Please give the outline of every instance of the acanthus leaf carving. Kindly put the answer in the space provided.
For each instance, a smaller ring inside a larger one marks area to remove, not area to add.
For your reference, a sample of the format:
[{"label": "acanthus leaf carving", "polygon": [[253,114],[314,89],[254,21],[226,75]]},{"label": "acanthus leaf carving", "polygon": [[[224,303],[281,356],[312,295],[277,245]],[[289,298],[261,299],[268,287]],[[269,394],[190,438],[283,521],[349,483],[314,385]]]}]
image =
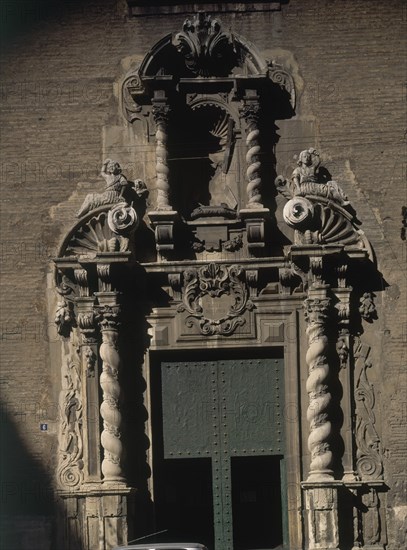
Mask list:
[{"label": "acanthus leaf carving", "polygon": [[74,289],[63,279],[60,285],[56,287],[56,291],[59,295],[59,299],[57,303],[54,320],[57,327],[58,334],[64,337],[68,337],[72,329],[75,325],[75,317],[73,299],[74,301]]},{"label": "acanthus leaf carving", "polygon": [[[186,319],[186,325],[191,328],[197,325],[202,335],[231,335],[238,326],[242,326],[246,322],[242,314],[247,310],[253,309],[254,305],[248,297],[248,291],[246,286],[244,269],[237,265],[227,266],[211,263],[206,266],[196,269],[192,268],[185,270],[183,275],[184,283],[182,294],[183,302],[178,308],[179,312],[187,311],[190,315]],[[216,319],[207,317],[202,302],[203,296],[208,296],[213,299],[218,299],[225,294],[230,297],[232,301],[226,314]]]},{"label": "acanthus leaf carving", "polygon": [[72,488],[78,488],[83,480],[83,442],[82,419],[82,385],[78,367],[73,361],[68,360],[64,368],[63,379],[63,386],[60,396],[60,404],[61,418],[59,438],[59,462],[57,470],[57,477],[58,483],[63,489]]},{"label": "acanthus leaf carving", "polygon": [[360,297],[359,312],[361,316],[365,321],[370,322],[377,318],[377,314],[376,307],[374,301],[374,294],[370,292],[366,292]]},{"label": "acanthus leaf carving", "polygon": [[372,363],[368,358],[370,351],[370,347],[360,342],[356,342],[354,355],[356,360],[355,365],[355,373],[356,385],[355,390],[356,412],[356,432],[355,436],[357,445],[356,462],[357,471],[362,480],[382,479],[383,469],[381,442],[376,427],[376,423],[374,411],[375,399],[374,387],[369,381],[367,375],[367,370],[372,367]]},{"label": "acanthus leaf carving", "polygon": [[186,19],[184,23],[182,31],[174,35],[172,42],[178,52],[184,56],[186,67],[193,73],[200,76],[214,76],[222,69],[227,71],[229,69],[221,66],[224,64],[218,62],[220,57],[226,57],[228,48],[232,49],[232,39],[230,35],[223,32],[219,21],[202,12],[198,12],[192,19]]},{"label": "acanthus leaf carving", "polygon": [[101,330],[117,330],[120,326],[120,314],[121,310],[120,305],[112,305],[104,304],[102,305],[96,306],[96,318],[100,326]]},{"label": "acanthus leaf carving", "polygon": [[78,314],[78,326],[80,330],[82,336],[82,340],[84,344],[92,344],[96,342],[95,335],[95,320],[93,311],[79,311]]}]

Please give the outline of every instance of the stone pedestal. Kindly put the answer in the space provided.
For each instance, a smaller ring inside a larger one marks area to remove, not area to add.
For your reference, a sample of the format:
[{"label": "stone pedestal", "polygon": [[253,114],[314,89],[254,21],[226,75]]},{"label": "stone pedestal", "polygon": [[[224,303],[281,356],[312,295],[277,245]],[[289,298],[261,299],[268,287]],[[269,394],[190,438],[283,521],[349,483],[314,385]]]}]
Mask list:
[{"label": "stone pedestal", "polygon": [[266,245],[266,233],[265,229],[266,225],[266,220],[269,219],[270,211],[266,208],[248,208],[239,210],[239,217],[244,221],[246,226],[248,249],[251,254],[257,255],[265,249]]},{"label": "stone pedestal", "polygon": [[160,211],[153,211],[148,214],[155,232],[156,248],[160,259],[168,257],[166,256],[173,251],[175,247],[174,242],[174,228],[179,216],[177,212],[173,210],[164,210]]},{"label": "stone pedestal", "polygon": [[61,511],[64,516],[64,521],[60,524],[62,528],[58,535],[58,549],[63,550],[69,550],[86,548],[94,550],[110,550],[117,546],[127,544],[132,538],[131,526],[129,526],[129,518],[134,517],[134,502],[135,490],[124,486],[113,485],[110,487],[105,484],[90,484],[88,489],[85,484],[82,490],[72,493],[61,492],[60,495],[62,504]]},{"label": "stone pedestal", "polygon": [[306,549],[311,550],[324,550],[339,549],[338,503],[338,488],[340,484],[335,484],[335,482],[328,484],[303,482],[302,486],[304,497],[307,528],[308,532]]}]

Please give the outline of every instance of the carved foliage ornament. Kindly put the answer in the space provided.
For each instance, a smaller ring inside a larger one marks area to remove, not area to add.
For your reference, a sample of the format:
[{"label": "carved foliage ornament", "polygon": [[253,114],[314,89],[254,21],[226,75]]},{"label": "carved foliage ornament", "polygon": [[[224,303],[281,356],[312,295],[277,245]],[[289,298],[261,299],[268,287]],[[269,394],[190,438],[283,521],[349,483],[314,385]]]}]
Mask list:
[{"label": "carved foliage ornament", "polygon": [[[188,327],[197,326],[203,335],[231,335],[238,326],[242,326],[246,322],[242,315],[246,310],[250,310],[255,306],[248,298],[248,293],[245,282],[245,273],[243,268],[237,265],[225,266],[212,263],[198,269],[188,269],[183,273],[184,285],[182,291],[183,304],[179,305],[178,312],[186,311],[190,314],[185,321]],[[202,298],[208,297],[214,300],[220,300],[224,295],[230,298],[230,305],[225,314],[218,318],[208,318],[205,314]]]},{"label": "carved foliage ornament", "polygon": [[381,479],[383,473],[382,452],[380,439],[376,429],[376,424],[374,410],[375,398],[374,387],[369,381],[367,375],[367,369],[371,367],[372,363],[368,358],[370,351],[370,347],[359,342],[355,345],[355,368],[356,386],[355,391],[356,413],[357,470],[362,480],[369,479]]},{"label": "carved foliage ornament", "polygon": [[60,402],[61,420],[59,438],[59,464],[57,470],[57,478],[59,485],[63,488],[75,488],[79,486],[83,480],[83,443],[82,420],[82,403],[81,399],[82,391],[82,385],[78,366],[73,362],[69,360],[64,367],[63,378],[63,388],[60,395]]},{"label": "carved foliage ornament", "polygon": [[222,32],[220,22],[216,19],[212,19],[210,15],[207,15],[202,12],[198,12],[193,19],[186,19],[183,26],[183,30],[175,35],[172,42],[177,49],[185,58],[185,63],[188,69],[195,74],[201,76],[214,76],[218,62],[218,58],[221,57],[225,50],[232,42],[230,35]]},{"label": "carved foliage ornament", "polygon": [[56,325],[58,334],[65,337],[68,337],[73,326],[75,326],[75,317],[73,304],[74,296],[74,289],[64,281],[55,289],[59,296],[56,308],[54,321]]}]

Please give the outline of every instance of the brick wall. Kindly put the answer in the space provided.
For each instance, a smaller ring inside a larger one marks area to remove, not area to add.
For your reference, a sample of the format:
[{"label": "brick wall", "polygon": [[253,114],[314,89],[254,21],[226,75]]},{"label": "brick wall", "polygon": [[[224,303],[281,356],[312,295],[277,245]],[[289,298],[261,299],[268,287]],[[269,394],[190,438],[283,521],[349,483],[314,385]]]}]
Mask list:
[{"label": "brick wall", "polygon": [[[1,122],[1,378],[2,421],[13,434],[2,443],[10,449],[4,478],[13,467],[12,486],[2,485],[2,508],[18,513],[24,499],[21,487],[34,487],[32,471],[48,487],[55,461],[58,373],[52,371],[49,350],[54,354],[56,336],[48,320],[46,293],[48,259],[55,254],[64,230],[51,209],[75,196],[79,181],[88,188],[98,184],[103,144],[102,128],[117,120],[116,83],[124,73],[122,60],[129,56],[142,56],[160,37],[181,27],[184,16],[172,14],[127,18],[125,1],[103,0],[96,2],[65,2],[56,10],[41,2],[35,11],[30,4],[20,4],[24,25],[9,32],[2,49]],[[248,38],[271,57],[289,66],[294,75],[299,94],[296,118],[278,123],[280,139],[277,149],[278,171],[289,173],[295,162],[292,156],[308,145],[319,149],[323,163],[343,186],[362,221],[362,227],[373,244],[386,285],[382,292],[377,292],[378,320],[365,328],[364,340],[373,346],[371,377],[376,390],[378,422],[386,451],[385,464],[388,487],[389,549],[404,548],[405,536],[399,526],[407,508],[402,506],[405,487],[405,424],[407,412],[406,346],[407,336],[405,266],[405,241],[401,241],[401,206],[406,205],[404,145],[405,131],[404,34],[406,11],[402,1],[348,0],[336,3],[332,0],[288,1],[278,11],[254,12],[242,11],[220,14],[224,26]],[[24,531],[9,542],[7,548],[26,548],[22,540],[31,532],[41,532],[45,541],[49,536],[53,499],[48,495],[22,511]],[[48,431],[39,431],[41,422],[48,423]],[[73,214],[68,207],[66,219]]]}]

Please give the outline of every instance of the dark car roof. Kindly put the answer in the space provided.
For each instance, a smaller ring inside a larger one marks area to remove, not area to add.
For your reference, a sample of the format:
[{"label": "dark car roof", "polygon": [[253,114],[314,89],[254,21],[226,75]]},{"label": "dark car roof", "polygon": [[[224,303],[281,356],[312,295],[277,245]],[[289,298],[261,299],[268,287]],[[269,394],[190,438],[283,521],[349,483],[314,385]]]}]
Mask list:
[{"label": "dark car roof", "polygon": [[112,550],[208,550],[204,545],[197,543],[151,543],[149,544],[138,544],[116,547]]}]

